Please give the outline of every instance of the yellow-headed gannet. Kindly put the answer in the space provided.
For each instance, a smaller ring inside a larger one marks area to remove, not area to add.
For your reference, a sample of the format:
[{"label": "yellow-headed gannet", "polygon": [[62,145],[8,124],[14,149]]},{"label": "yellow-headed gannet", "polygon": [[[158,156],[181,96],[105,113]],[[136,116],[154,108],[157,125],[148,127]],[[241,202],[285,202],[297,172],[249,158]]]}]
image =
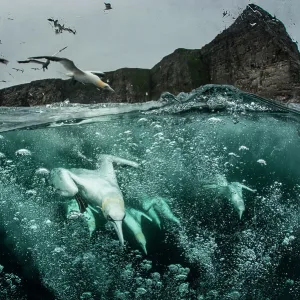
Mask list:
[{"label": "yellow-headed gannet", "polygon": [[98,212],[102,211],[104,217],[113,225],[122,246],[124,245],[124,241],[122,228],[122,224],[125,217],[125,206],[122,193],[119,187],[113,164],[128,165],[134,167],[139,167],[137,163],[117,157],[109,155],[101,155],[99,168],[97,170],[75,169],[54,168],[50,173],[50,181],[57,193],[62,196],[72,198],[74,197],[78,204],[81,213],[85,212],[88,206]]},{"label": "yellow-headed gannet", "polygon": [[99,78],[104,76],[104,73],[100,71],[83,71],[76,67],[73,61],[66,58],[62,58],[54,56],[37,56],[35,57],[31,57],[28,59],[47,59],[51,61],[54,61],[59,62],[69,71],[66,75],[73,78],[78,81],[85,84],[85,83],[89,83],[106,90],[114,92],[114,90],[106,83],[104,82]]}]

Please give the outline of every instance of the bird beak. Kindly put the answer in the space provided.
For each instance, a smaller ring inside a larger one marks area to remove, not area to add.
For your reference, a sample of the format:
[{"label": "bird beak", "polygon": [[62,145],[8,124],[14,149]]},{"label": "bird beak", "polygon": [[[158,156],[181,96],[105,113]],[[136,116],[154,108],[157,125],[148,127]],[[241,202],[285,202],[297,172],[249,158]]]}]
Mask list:
[{"label": "bird beak", "polygon": [[243,214],[243,210],[239,210],[238,215],[239,213],[239,219],[241,220]]},{"label": "bird beak", "polygon": [[109,85],[108,89],[109,91],[114,92],[115,92],[114,89],[112,89]]},{"label": "bird beak", "polygon": [[141,246],[143,250],[145,255],[147,255],[147,251],[146,246],[147,245],[141,244]]},{"label": "bird beak", "polygon": [[120,243],[123,248],[124,245],[124,241],[122,229],[122,221],[113,221],[112,223],[117,233]]}]

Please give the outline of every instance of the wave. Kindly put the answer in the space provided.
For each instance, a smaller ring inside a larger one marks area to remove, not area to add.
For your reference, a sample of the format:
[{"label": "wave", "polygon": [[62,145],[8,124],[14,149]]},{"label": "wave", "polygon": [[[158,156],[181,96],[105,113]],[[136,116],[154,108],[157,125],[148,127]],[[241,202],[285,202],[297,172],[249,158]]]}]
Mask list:
[{"label": "wave", "polygon": [[246,111],[257,112],[287,112],[299,115],[300,111],[299,106],[293,105],[289,106],[248,93],[242,91],[230,85],[217,85],[209,84],[196,89],[188,93],[181,92],[176,96],[168,92],[163,93],[158,101],[152,101],[141,103],[130,104],[126,103],[92,104],[88,105],[82,104],[74,104],[67,101],[44,106],[28,107],[4,107],[0,108],[0,132],[21,129],[32,129],[41,126],[43,127],[48,126],[62,126],[91,123],[105,120],[105,116],[109,116],[125,114],[137,112],[143,112],[147,114],[161,114],[165,113],[170,114],[177,113],[181,113],[194,110],[205,112],[227,111],[233,114]]}]

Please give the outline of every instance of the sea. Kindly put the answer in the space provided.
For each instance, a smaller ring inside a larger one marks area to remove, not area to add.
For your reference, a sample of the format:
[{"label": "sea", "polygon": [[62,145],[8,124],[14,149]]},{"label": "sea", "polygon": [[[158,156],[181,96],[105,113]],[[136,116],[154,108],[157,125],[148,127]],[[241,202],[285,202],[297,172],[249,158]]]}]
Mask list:
[{"label": "sea", "polygon": [[[156,101],[133,104],[75,104],[68,100],[44,106],[23,108],[0,107],[0,299],[73,299],[195,299],[199,300],[276,299],[300,299],[300,112],[297,105],[286,106],[226,85],[207,85],[189,92],[175,95],[166,92]],[[101,210],[94,214],[97,225],[92,234],[85,218],[79,214],[77,218],[69,218],[66,208],[73,199],[60,196],[51,183],[49,172],[55,168],[96,170],[102,153],[115,156],[139,163],[139,167],[115,165],[118,183],[124,198],[125,208],[132,208],[146,215],[139,223],[146,242],[146,253],[140,246],[134,233],[123,224],[125,245],[121,248],[115,230],[103,216]],[[160,223],[155,220],[142,202],[152,200]],[[241,217],[237,210],[236,196],[244,206]],[[158,199],[166,204],[164,209],[154,202]],[[232,189],[238,185],[240,189]]]}]

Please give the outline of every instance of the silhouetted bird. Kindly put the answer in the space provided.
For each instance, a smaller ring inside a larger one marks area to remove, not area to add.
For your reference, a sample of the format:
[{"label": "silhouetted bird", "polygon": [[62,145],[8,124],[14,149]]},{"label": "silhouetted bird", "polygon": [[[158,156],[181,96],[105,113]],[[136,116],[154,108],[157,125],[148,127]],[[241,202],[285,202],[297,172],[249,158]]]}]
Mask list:
[{"label": "silhouetted bird", "polygon": [[111,10],[112,8],[110,3],[103,3],[105,4],[105,7],[104,11],[107,10]]},{"label": "silhouetted bird", "polygon": [[223,17],[225,17],[228,13],[228,11],[223,11]]},{"label": "silhouetted bird", "polygon": [[12,68],[13,69],[17,71],[19,71],[23,73],[24,71],[24,69]]},{"label": "silhouetted bird", "polygon": [[46,60],[46,62],[44,62],[34,59],[28,59],[30,60],[18,61],[18,63],[34,63],[41,64],[42,66],[43,71],[45,71],[46,68],[47,70],[50,63],[50,60]]},{"label": "silhouetted bird", "polygon": [[1,58],[0,59],[0,63],[6,64],[7,65],[9,61],[5,59]]}]

